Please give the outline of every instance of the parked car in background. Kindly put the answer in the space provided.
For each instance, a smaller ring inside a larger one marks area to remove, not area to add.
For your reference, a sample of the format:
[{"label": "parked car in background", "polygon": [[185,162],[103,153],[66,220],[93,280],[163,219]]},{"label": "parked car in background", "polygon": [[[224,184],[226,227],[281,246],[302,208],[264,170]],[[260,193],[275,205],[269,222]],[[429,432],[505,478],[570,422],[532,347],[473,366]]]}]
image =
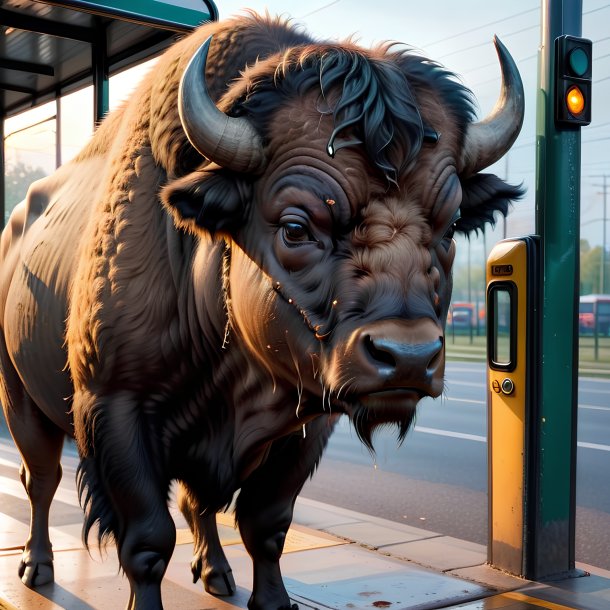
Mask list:
[{"label": "parked car in background", "polygon": [[455,302],[450,308],[448,323],[452,325],[456,329],[468,329],[476,326],[476,320],[474,311],[475,307],[472,303],[465,303]]},{"label": "parked car in background", "polygon": [[447,325],[455,331],[463,330],[468,332],[471,328],[483,330],[485,326],[485,309],[483,304],[480,304],[478,314],[477,312],[477,304],[469,302],[453,302],[449,309],[447,321]]},{"label": "parked car in background", "polygon": [[610,294],[591,294],[581,296],[579,306],[579,332],[582,334],[593,334],[597,329],[597,333],[603,335],[610,335]]}]

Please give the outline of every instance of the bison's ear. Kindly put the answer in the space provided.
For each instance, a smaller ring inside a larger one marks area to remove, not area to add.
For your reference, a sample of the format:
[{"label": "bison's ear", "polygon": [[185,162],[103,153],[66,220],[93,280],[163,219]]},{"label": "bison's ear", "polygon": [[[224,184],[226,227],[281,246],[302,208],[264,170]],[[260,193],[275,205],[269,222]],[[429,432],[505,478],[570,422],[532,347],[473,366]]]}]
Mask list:
[{"label": "bison's ear", "polygon": [[460,217],[455,226],[455,231],[465,234],[482,230],[485,224],[495,225],[498,213],[503,216],[507,215],[511,202],[522,198],[525,191],[523,187],[508,184],[493,174],[477,174],[462,181],[463,197],[460,209]]},{"label": "bison's ear", "polygon": [[212,234],[219,233],[231,233],[234,228],[240,226],[243,217],[249,189],[231,174],[227,174],[221,170],[211,170],[207,169],[195,172],[171,182],[161,190],[161,199],[172,215],[177,226],[197,233],[203,230]]}]

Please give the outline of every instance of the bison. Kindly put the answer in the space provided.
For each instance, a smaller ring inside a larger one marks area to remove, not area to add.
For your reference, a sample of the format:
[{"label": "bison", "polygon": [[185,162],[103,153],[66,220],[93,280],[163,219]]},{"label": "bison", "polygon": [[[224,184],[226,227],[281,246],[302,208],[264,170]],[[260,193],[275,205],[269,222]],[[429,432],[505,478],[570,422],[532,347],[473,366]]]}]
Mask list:
[{"label": "bison", "polygon": [[160,585],[175,545],[175,526],[168,510],[169,486],[178,481],[178,503],[195,536],[192,572],[212,595],[230,595],[236,587],[216,531],[215,514],[234,504],[237,524],[255,568],[249,610],[293,609],[278,564],[297,495],[318,464],[337,417],[347,413],[362,441],[371,448],[375,428],[394,423],[402,440],[422,396],[440,396],[444,385],[444,326],[452,289],[453,232],[474,233],[506,211],[522,190],[482,171],[507,152],[521,129],[524,109],[523,87],[514,60],[496,39],[503,80],[500,101],[487,119],[476,123],[473,96],[448,70],[406,48],[387,43],[368,50],[352,43],[319,42],[283,19],[248,15],[201,27],[169,49],[124,105],[107,117],[79,155],[51,176],[35,182],[11,216],[1,238],[1,399],[8,425],[22,456],[21,478],[31,502],[31,525],[18,573],[28,587],[53,581],[52,549],[48,533],[48,510],[61,475],[60,457],[65,436],[75,437],[80,459],[77,486],[85,513],[84,542],[95,526],[100,543],[115,540],[120,564],[131,585],[130,608],[162,608]]}]

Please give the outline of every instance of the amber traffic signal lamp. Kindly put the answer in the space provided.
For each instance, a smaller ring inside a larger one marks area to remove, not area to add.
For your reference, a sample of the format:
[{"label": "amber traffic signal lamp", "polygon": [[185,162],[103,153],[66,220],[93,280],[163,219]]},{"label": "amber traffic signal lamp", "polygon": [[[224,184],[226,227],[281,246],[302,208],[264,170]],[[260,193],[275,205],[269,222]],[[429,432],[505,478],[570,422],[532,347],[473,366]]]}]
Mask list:
[{"label": "amber traffic signal lamp", "polygon": [[583,126],[591,123],[591,89],[592,67],[592,44],[590,40],[567,35],[557,37],[555,44],[555,119],[557,127],[568,126]]}]

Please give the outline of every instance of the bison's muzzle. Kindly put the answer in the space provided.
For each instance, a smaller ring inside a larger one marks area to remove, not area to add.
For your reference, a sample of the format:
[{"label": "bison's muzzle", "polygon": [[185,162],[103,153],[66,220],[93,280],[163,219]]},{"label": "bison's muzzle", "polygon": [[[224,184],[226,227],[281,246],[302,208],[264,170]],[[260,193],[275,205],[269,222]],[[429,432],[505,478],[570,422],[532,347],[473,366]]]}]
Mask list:
[{"label": "bison's muzzle", "polygon": [[355,392],[363,403],[373,407],[377,403],[390,401],[395,402],[404,394],[403,398],[420,398],[424,396],[438,397],[443,390],[444,358],[444,344],[442,330],[433,320],[426,318],[417,320],[386,319],[369,323],[359,327],[352,332],[343,349],[338,349],[333,364],[341,373],[342,378],[349,378],[354,380],[351,384],[351,394]]}]

